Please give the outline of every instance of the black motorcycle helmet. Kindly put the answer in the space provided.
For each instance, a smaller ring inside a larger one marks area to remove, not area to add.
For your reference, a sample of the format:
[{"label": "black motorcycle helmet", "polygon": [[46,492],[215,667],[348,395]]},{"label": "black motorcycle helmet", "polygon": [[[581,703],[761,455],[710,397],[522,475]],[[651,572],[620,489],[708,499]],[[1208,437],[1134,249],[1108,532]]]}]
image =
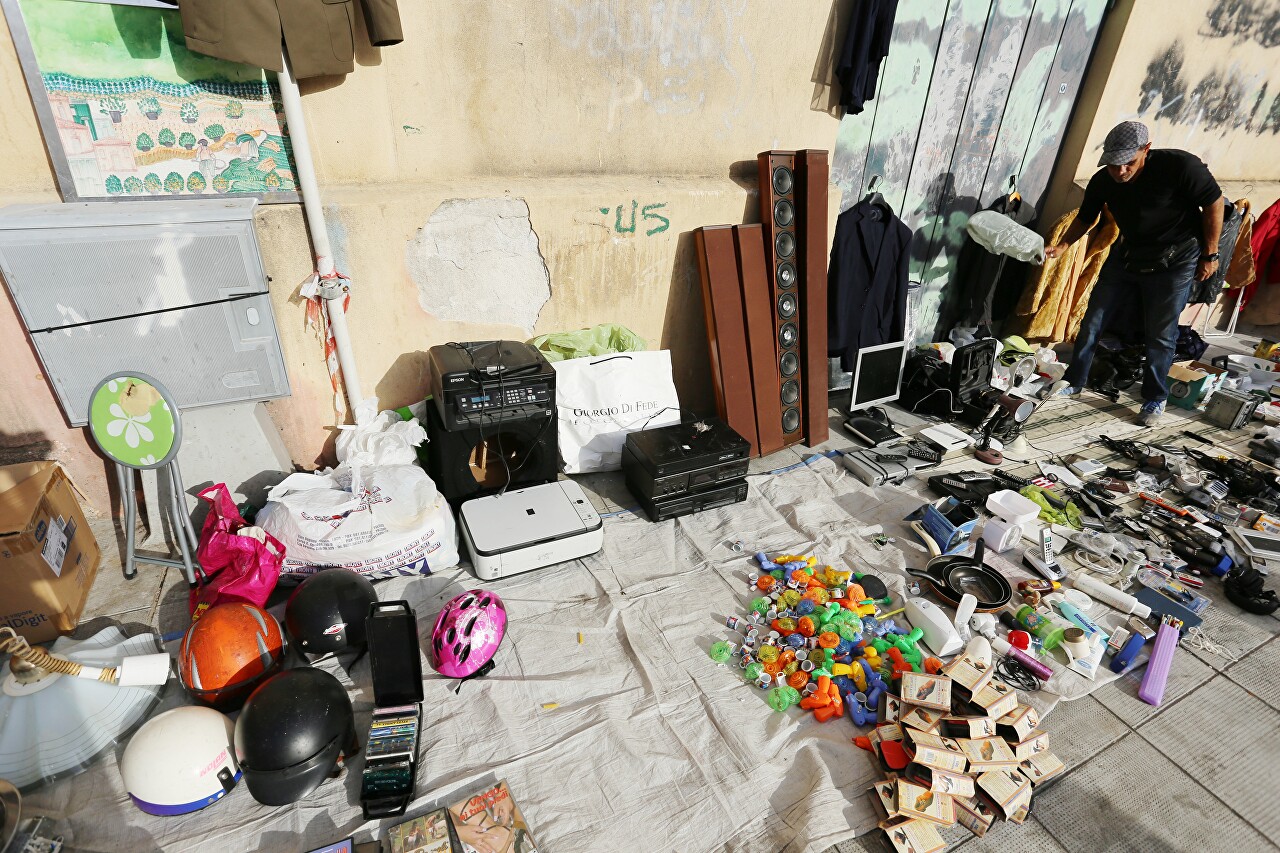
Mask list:
[{"label": "black motorcycle helmet", "polygon": [[335,653],[350,649],[360,653],[368,646],[365,623],[371,604],[377,601],[377,595],[371,582],[357,573],[344,569],[328,569],[316,573],[302,583],[291,595],[286,606],[285,623],[289,636],[301,652],[311,655]]},{"label": "black motorcycle helmet", "polygon": [[351,755],[359,749],[355,731],[353,709],[345,689],[334,676],[322,670],[307,667],[280,672],[266,680],[250,695],[235,724],[234,744],[244,780],[253,798],[264,805],[277,806],[292,803],[309,795],[335,770],[340,754]]}]

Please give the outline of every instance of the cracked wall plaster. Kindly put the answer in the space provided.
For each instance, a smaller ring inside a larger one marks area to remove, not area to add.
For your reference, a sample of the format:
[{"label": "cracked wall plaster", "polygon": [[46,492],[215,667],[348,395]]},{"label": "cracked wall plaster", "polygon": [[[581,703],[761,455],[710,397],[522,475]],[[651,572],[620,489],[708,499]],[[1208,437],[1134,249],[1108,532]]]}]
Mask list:
[{"label": "cracked wall plaster", "polygon": [[550,297],[549,274],[529,218],[529,208],[523,199],[509,198],[450,199],[440,205],[406,247],[406,265],[411,278],[417,286],[419,303],[424,311],[442,320],[513,325],[531,336],[540,311]]}]

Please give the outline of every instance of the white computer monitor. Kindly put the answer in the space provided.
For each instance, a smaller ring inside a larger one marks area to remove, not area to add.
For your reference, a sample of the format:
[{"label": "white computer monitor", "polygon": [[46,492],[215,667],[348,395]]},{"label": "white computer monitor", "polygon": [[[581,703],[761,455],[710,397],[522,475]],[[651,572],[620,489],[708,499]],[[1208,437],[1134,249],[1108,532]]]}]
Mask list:
[{"label": "white computer monitor", "polygon": [[899,397],[901,377],[907,349],[906,341],[898,341],[859,349],[852,377],[850,411],[855,411],[895,400]]}]

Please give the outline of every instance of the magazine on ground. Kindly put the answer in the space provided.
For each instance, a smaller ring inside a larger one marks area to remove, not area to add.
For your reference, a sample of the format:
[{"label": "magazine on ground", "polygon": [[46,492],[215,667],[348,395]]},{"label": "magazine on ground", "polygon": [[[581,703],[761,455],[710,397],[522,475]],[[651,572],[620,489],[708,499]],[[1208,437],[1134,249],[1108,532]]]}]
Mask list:
[{"label": "magazine on ground", "polygon": [[449,806],[449,816],[466,853],[538,853],[530,828],[504,780]]}]

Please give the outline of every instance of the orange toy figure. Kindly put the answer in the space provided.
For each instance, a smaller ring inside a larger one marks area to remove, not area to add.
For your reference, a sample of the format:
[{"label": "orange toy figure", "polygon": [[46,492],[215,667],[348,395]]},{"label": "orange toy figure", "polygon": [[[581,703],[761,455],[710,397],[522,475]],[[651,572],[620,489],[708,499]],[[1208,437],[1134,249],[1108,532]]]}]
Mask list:
[{"label": "orange toy figure", "polygon": [[816,627],[813,619],[808,616],[803,616],[797,622],[797,629],[800,634],[805,637],[813,637],[816,631]]},{"label": "orange toy figure", "polygon": [[942,670],[943,666],[943,662],[937,658],[930,656],[923,661],[923,668],[926,673],[933,675],[939,674]]},{"label": "orange toy figure", "polygon": [[892,670],[895,674],[914,671],[912,665],[906,661],[900,649],[891,645],[886,652],[887,655],[892,662]]},{"label": "orange toy figure", "polygon": [[756,586],[763,592],[768,592],[773,588],[777,580],[770,575],[761,575],[757,581]]},{"label": "orange toy figure", "polygon": [[797,671],[790,674],[787,680],[787,685],[797,690],[802,690],[808,683],[810,679],[808,673],[801,671]]},{"label": "orange toy figure", "polygon": [[814,710],[826,708],[831,705],[831,700],[829,696],[820,691],[806,697],[799,702],[800,707],[806,710]]},{"label": "orange toy figure", "polygon": [[823,707],[815,709],[813,713],[815,718],[818,722],[823,723],[842,715],[842,710],[838,710],[834,702]]},{"label": "orange toy figure", "polygon": [[832,700],[831,707],[837,708],[836,714],[843,716],[844,712],[844,704],[839,692],[838,686],[833,683],[829,683],[828,688],[828,694]]}]

